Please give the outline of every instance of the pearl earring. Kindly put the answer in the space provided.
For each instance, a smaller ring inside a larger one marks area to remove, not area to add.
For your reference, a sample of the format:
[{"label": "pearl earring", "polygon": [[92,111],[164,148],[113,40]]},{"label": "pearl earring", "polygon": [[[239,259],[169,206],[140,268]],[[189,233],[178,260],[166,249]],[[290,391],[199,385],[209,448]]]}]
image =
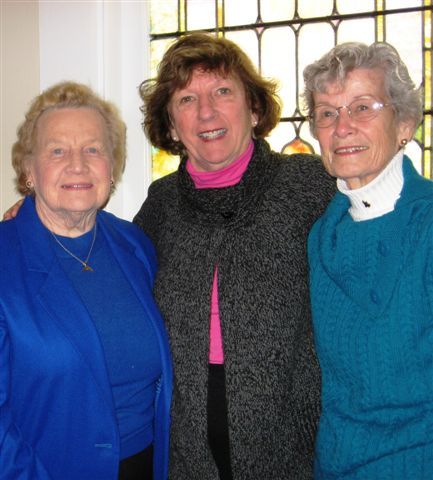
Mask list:
[{"label": "pearl earring", "polygon": [[402,146],[406,146],[408,142],[408,140],[404,138],[400,141],[400,145]]}]

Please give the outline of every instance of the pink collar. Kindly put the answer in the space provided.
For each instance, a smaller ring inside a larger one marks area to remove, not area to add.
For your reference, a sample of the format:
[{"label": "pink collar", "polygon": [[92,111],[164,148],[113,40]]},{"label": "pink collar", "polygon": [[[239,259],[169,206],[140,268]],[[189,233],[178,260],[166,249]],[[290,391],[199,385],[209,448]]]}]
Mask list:
[{"label": "pink collar", "polygon": [[196,188],[200,189],[219,188],[231,186],[239,183],[248,166],[250,160],[254,149],[254,142],[251,140],[250,144],[243,154],[228,166],[220,170],[208,172],[200,172],[196,170],[189,159],[187,161],[186,168],[193,181]]}]

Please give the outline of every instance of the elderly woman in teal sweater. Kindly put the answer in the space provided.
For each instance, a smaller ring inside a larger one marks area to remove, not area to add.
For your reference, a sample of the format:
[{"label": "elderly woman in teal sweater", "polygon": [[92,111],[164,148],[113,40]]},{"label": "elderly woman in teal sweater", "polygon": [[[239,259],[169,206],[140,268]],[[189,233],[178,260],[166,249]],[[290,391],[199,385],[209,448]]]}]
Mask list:
[{"label": "elderly woman in teal sweater", "polygon": [[315,479],[404,480],[425,480],[433,478],[433,183],[419,175],[404,150],[421,119],[422,111],[420,96],[396,50],[388,44],[376,43],[369,46],[357,42],[337,46],[304,70],[305,90],[304,95],[308,106],[312,131],[320,143],[323,162],[328,172],[337,179],[338,191],[322,217],[315,223],[309,238],[310,281],[316,346],[322,373],[322,409],[316,446]]}]

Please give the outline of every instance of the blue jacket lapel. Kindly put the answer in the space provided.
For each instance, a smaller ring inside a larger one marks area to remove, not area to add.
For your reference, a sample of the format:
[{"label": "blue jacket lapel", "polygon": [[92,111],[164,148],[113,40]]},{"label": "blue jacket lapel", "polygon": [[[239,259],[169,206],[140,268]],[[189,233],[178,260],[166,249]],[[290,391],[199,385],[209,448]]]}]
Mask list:
[{"label": "blue jacket lapel", "polygon": [[[104,356],[101,344],[92,320],[78,295],[73,288],[58,262],[53,248],[50,234],[41,223],[36,213],[33,200],[27,198],[17,217],[17,227],[27,268],[30,282],[36,296],[52,321],[55,322],[69,340],[71,345],[86,364],[105,398],[111,398],[111,390],[106,369]],[[113,410],[113,405],[109,404],[110,409]]]}]

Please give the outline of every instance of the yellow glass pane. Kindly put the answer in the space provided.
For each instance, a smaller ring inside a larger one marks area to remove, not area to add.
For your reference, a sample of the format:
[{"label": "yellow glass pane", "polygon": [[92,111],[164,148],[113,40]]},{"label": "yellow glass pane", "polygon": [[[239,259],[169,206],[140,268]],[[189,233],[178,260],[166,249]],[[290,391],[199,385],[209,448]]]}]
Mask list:
[{"label": "yellow glass pane", "polygon": [[425,109],[432,109],[432,51],[430,50],[425,52],[424,58],[425,66],[425,72],[424,93],[424,97]]},{"label": "yellow glass pane", "polygon": [[298,0],[298,13],[301,18],[311,18],[318,17],[327,16],[331,15],[333,8],[333,0],[322,0],[318,1],[304,0]]},{"label": "yellow glass pane", "polygon": [[[261,17],[264,22],[271,22],[275,21],[292,19],[294,15],[295,11],[295,0],[266,0],[261,2]],[[239,0],[234,0],[239,2]]]},{"label": "yellow glass pane", "polygon": [[164,176],[177,170],[179,163],[179,156],[174,156],[162,150],[153,147],[152,152],[152,180],[155,180]]},{"label": "yellow glass pane", "polygon": [[187,0],[187,17],[186,26],[187,30],[200,30],[214,28],[216,27],[216,23],[217,13],[215,0]]},{"label": "yellow glass pane", "polygon": [[238,0],[224,0],[224,12],[225,24],[228,26],[240,25],[247,24],[251,24],[255,23],[258,15],[257,6],[257,0],[242,0],[242,3]]},{"label": "yellow glass pane", "polygon": [[367,19],[362,19],[350,20],[342,21],[338,27],[337,36],[337,43],[341,43],[345,42],[354,41],[363,42],[369,44],[375,41],[375,26],[374,19],[369,18]]},{"label": "yellow glass pane", "polygon": [[178,0],[150,0],[150,29],[151,33],[161,33],[174,32],[178,30],[177,17]]},{"label": "yellow glass pane", "polygon": [[424,124],[425,140],[424,138],[425,143],[425,147],[430,148],[432,148],[432,132],[433,134],[432,127],[432,116],[430,115],[426,115],[424,119]]},{"label": "yellow glass pane", "polygon": [[[279,83],[279,94],[283,104],[282,116],[290,116],[294,115],[296,107],[296,100],[294,88],[296,80],[295,43],[296,42],[295,35],[292,29],[288,27],[267,29],[263,34],[262,39],[262,74],[266,77],[276,79]],[[284,45],[284,48],[275,48],[279,45]]]}]

